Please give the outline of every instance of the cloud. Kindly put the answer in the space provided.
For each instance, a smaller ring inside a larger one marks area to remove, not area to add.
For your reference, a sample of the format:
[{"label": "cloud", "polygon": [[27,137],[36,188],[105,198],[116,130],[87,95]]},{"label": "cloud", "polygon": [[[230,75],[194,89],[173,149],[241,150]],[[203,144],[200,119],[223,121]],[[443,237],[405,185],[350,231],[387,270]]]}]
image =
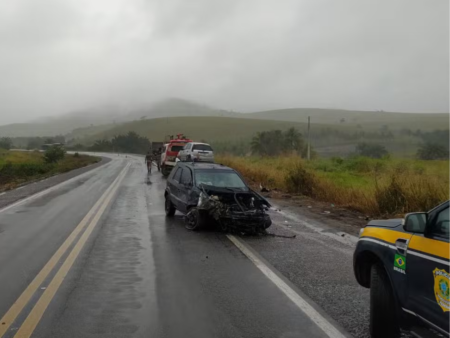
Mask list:
[{"label": "cloud", "polygon": [[330,107],[354,109],[436,112],[449,112],[449,3],[445,0],[400,0],[394,1],[362,0],[286,0],[282,1],[256,0],[194,0],[190,1],[176,0],[65,0],[17,0],[0,3],[0,123],[24,120],[43,115],[53,115],[93,106],[112,104],[136,105],[168,97],[184,97],[222,108],[247,111],[286,107]]}]

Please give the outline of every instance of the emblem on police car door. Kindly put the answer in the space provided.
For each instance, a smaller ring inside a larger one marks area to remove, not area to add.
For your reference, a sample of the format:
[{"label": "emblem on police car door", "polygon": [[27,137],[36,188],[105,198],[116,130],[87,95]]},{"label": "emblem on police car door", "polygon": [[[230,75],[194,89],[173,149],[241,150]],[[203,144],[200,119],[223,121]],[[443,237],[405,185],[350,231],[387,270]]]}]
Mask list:
[{"label": "emblem on police car door", "polygon": [[437,269],[437,268],[433,271],[434,279],[434,291],[437,302],[444,312],[450,311],[450,306],[449,308],[450,300],[450,289],[449,287],[450,283],[449,274],[445,270]]}]

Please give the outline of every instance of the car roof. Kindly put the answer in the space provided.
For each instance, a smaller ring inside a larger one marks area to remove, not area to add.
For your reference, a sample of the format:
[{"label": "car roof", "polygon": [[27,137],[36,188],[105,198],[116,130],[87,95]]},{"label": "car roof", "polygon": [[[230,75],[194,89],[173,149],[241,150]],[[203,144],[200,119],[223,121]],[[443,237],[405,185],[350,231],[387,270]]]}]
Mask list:
[{"label": "car roof", "polygon": [[215,170],[213,169],[222,170],[226,170],[233,171],[235,170],[231,168],[217,163],[194,162],[178,162],[177,165],[184,166],[191,168],[193,170]]},{"label": "car roof", "polygon": [[198,142],[188,142],[193,144],[196,145],[200,144],[209,145],[208,143]]}]

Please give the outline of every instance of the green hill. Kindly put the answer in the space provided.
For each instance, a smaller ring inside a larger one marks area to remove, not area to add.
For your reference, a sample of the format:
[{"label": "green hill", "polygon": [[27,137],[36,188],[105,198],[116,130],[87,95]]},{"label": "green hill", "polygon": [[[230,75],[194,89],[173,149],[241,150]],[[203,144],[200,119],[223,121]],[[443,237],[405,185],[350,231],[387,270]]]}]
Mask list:
[{"label": "green hill", "polygon": [[171,117],[194,116],[216,116],[239,117],[241,114],[209,107],[209,106],[183,99],[175,98],[165,99],[147,107],[135,109],[126,116],[127,120],[156,119],[154,118]]},{"label": "green hill", "polygon": [[[277,121],[222,117],[173,117],[169,118],[161,118],[124,123],[113,128],[88,136],[83,141],[87,144],[99,139],[110,139],[115,135],[124,134],[130,131],[133,131],[148,138],[152,141],[162,141],[166,135],[173,135],[179,133],[183,133],[189,137],[196,140],[219,141],[224,141],[240,139],[248,139],[258,132],[276,129],[285,130],[291,127],[295,127],[303,133],[306,133],[307,124],[283,121]],[[337,126],[336,128],[343,131],[347,131],[349,127],[343,126]],[[314,128],[319,129],[324,129],[328,127],[327,125],[321,125]]]},{"label": "green hill", "polygon": [[366,130],[375,130],[380,128],[384,125],[388,125],[391,130],[399,130],[405,128],[413,130],[421,129],[423,131],[431,131],[437,129],[448,129],[449,125],[449,113],[406,113],[374,111],[359,111],[331,109],[296,108],[294,109],[287,109],[266,111],[250,113],[244,115],[249,118],[299,122],[306,122],[308,117],[311,116],[311,123],[317,123],[321,124],[355,126],[359,125]]},{"label": "green hill", "polygon": [[[225,117],[184,117],[161,118],[136,121],[116,125],[110,129],[99,126],[87,131],[87,128],[78,130],[80,137],[71,141],[71,144],[79,143],[87,145],[93,144],[96,140],[109,139],[116,135],[122,135],[132,131],[146,137],[152,142],[162,142],[166,136],[181,133],[197,141],[206,141],[212,143],[218,149],[230,149],[234,147],[242,147],[249,149],[251,138],[258,132],[277,129],[284,130],[293,127],[297,128],[306,138],[307,130],[307,123],[268,120],[264,119],[252,119]],[[362,142],[374,142],[385,146],[394,155],[411,157],[415,154],[419,146],[423,141],[418,135],[406,135],[396,132],[389,137],[385,137],[379,129],[372,131],[359,128],[355,125],[342,123],[333,125],[329,124],[311,123],[311,141],[313,146],[321,156],[345,156],[353,152],[357,143]]]},{"label": "green hill", "polygon": [[[239,113],[213,108],[187,100],[172,98],[139,108],[127,109],[114,106],[106,106],[94,108],[62,115],[52,118],[42,118],[32,123],[20,123],[0,126],[0,137],[21,137],[67,135],[67,139],[74,139],[91,138],[100,133],[113,134],[120,130],[140,130],[146,135],[155,134],[159,137],[183,131],[188,134],[201,135],[196,126],[203,126],[208,129],[201,132],[212,135],[203,137],[207,139],[215,138],[220,139],[235,137],[234,132],[247,136],[256,132],[271,129],[284,129],[291,125],[303,130],[309,115],[313,125],[326,125],[335,129],[356,130],[370,132],[377,131],[386,126],[393,131],[404,129],[427,131],[438,129],[448,129],[449,123],[449,114],[403,113],[376,111],[359,111],[332,109],[317,109],[301,108],[274,110],[249,113]],[[185,121],[188,125],[184,126],[175,121]],[[160,120],[168,117],[166,124],[162,124]],[[158,126],[154,131],[150,125]],[[171,126],[171,118],[176,118]],[[180,130],[180,125],[187,130]],[[237,119],[243,120],[238,124]]]},{"label": "green hill", "polygon": [[0,137],[40,137],[62,135],[69,133],[75,128],[78,128],[89,124],[76,124],[70,121],[54,121],[56,122],[36,123],[19,123],[0,126]]}]

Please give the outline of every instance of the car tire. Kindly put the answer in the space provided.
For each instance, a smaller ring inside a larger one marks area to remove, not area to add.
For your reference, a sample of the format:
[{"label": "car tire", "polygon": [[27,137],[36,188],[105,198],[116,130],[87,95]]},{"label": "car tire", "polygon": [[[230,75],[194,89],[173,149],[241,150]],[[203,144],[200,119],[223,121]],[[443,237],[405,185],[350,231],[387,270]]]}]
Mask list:
[{"label": "car tire", "polygon": [[192,162],[192,156],[190,155],[188,155],[186,161],[188,162]]},{"label": "car tire", "polygon": [[205,215],[204,215],[200,212],[198,208],[194,207],[189,210],[185,217],[185,225],[186,229],[193,231],[197,231],[204,227],[206,222]]},{"label": "car tire", "polygon": [[172,202],[171,203],[170,196],[168,195],[166,195],[165,200],[165,212],[167,217],[170,217],[174,216],[176,209]]},{"label": "car tire", "polygon": [[400,337],[400,333],[395,302],[392,288],[387,274],[384,268],[378,264],[374,264],[371,268],[370,300],[370,333],[372,338],[395,338]]},{"label": "car tire", "polygon": [[162,175],[165,177],[169,176],[170,172],[170,171],[164,164],[161,168]]}]

